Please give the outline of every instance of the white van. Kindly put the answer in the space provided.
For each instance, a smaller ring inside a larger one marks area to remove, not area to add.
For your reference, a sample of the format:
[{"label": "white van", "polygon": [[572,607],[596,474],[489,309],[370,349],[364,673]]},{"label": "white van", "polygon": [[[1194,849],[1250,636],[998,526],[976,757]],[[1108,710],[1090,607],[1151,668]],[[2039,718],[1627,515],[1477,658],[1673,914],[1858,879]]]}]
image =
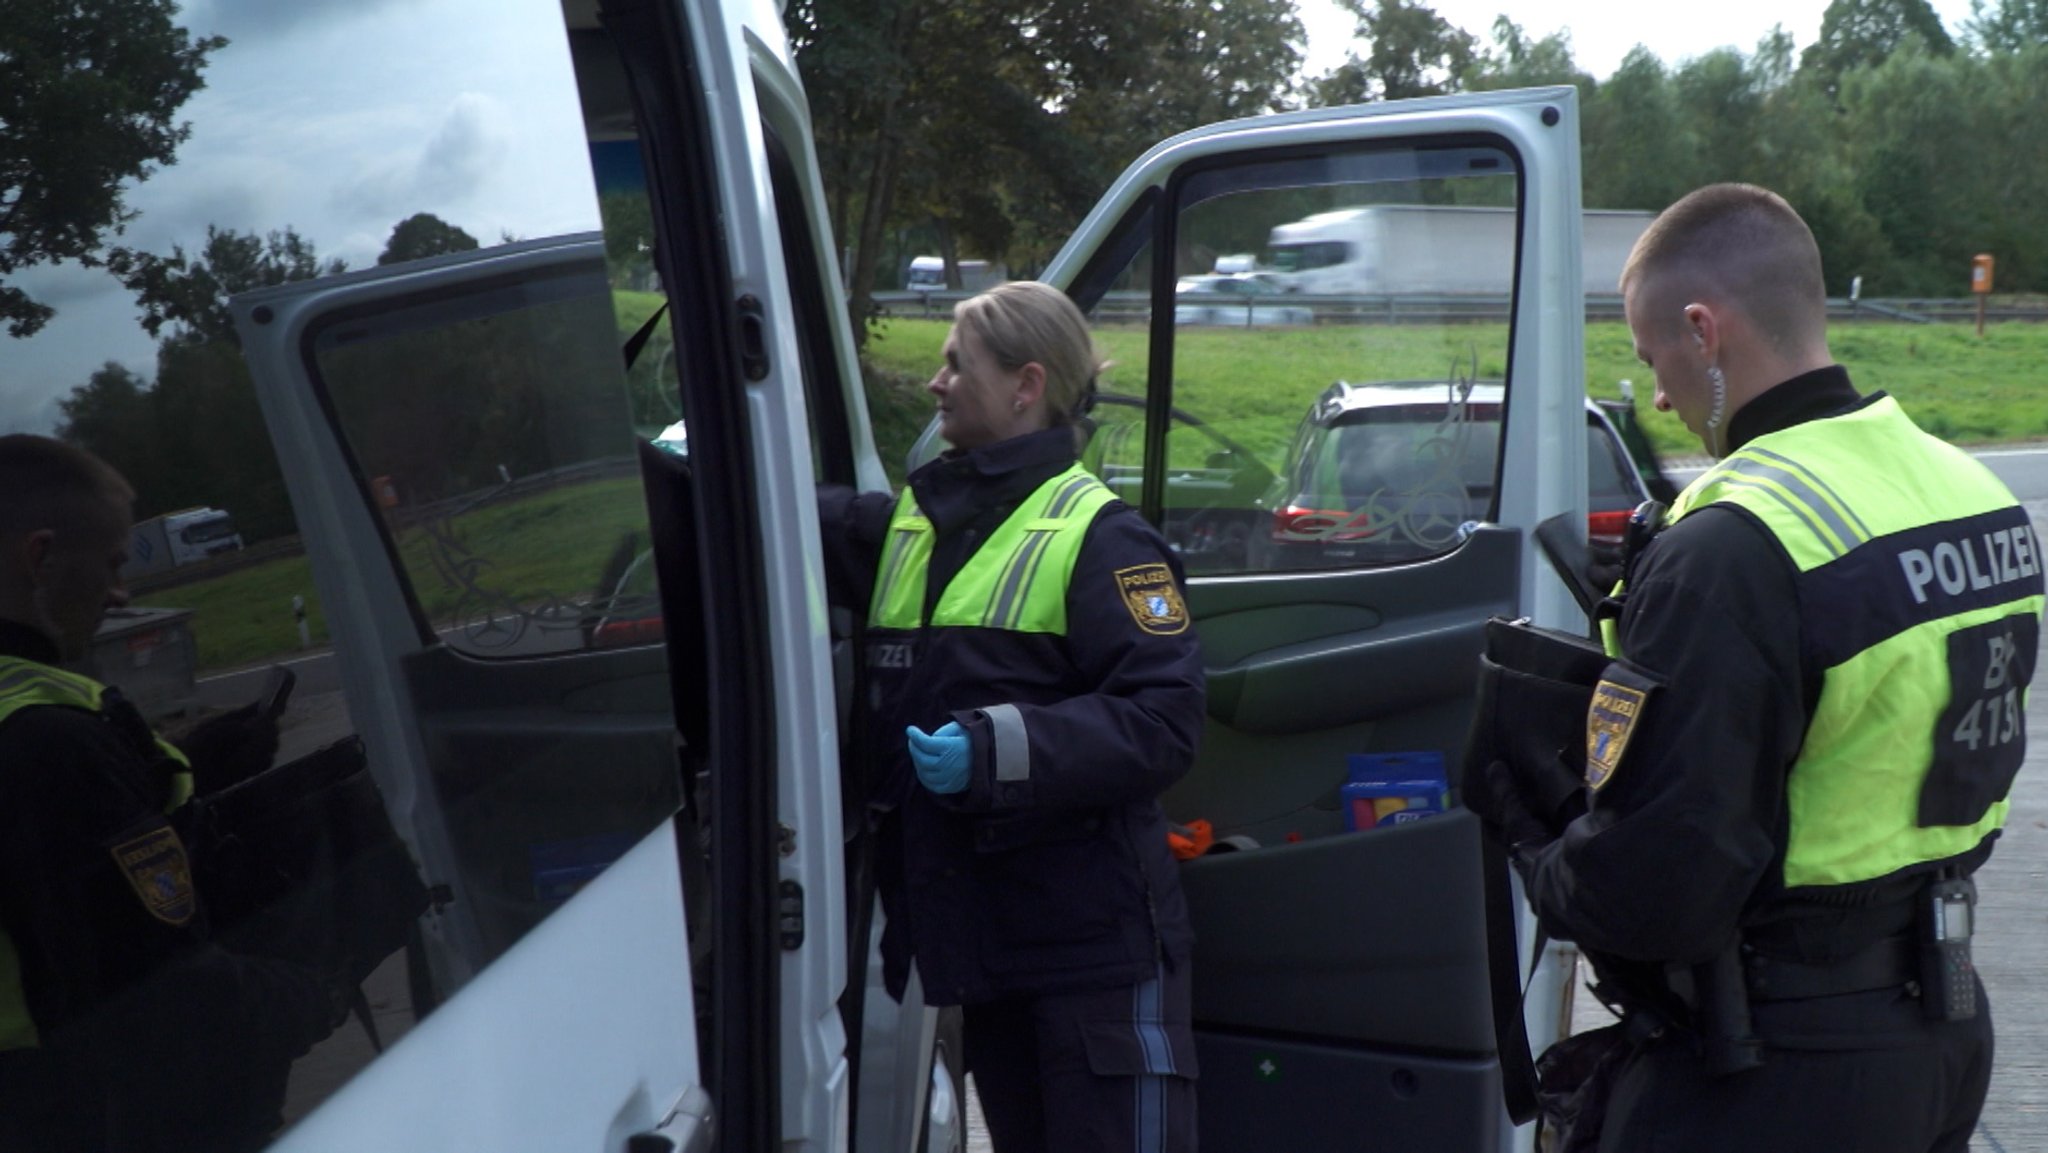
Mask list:
[{"label": "white van", "polygon": [[[479,234],[528,239],[252,291],[231,307],[310,560],[354,730],[434,898],[410,946],[387,965],[381,1055],[350,1027],[294,1072],[293,1120],[275,1150],[895,1152],[962,1147],[958,1039],[915,994],[899,1006],[877,990],[867,774],[844,738],[864,687],[855,657],[866,606],[830,602],[812,494],[820,481],[884,489],[803,92],[774,2],[531,0],[424,0],[253,22],[210,62],[177,186],[238,206],[248,171],[261,171],[271,216],[212,220],[248,232],[288,221],[333,247],[371,222],[312,232],[314,211],[439,209]],[[1576,92],[1562,88],[1311,111],[1206,127],[1153,147],[1117,180],[1043,274],[1089,309],[1135,282],[1151,301],[1142,350],[1112,371],[1135,402],[1098,413],[1097,436],[1131,447],[1130,498],[1197,558],[1188,599],[1208,664],[1210,720],[1199,763],[1165,806],[1262,847],[1187,863],[1205,1147],[1502,1153],[1531,1146],[1502,1103],[1525,1057],[1514,1027],[1555,1037],[1566,983],[1553,963],[1522,1005],[1494,1005],[1488,989],[1529,970],[1511,922],[1491,926],[1477,820],[1461,809],[1401,827],[1347,834],[1333,800],[1348,755],[1431,749],[1455,769],[1470,712],[1483,621],[1500,614],[1567,628],[1578,610],[1531,550],[1532,527],[1560,513],[1585,521]],[[1523,314],[1486,332],[1422,333],[1435,372],[1469,347],[1504,384],[1499,488],[1485,525],[1427,559],[1308,572],[1248,572],[1227,542],[1271,514],[1250,504],[1327,375],[1242,350],[1342,338],[1352,360],[1397,352],[1365,330],[1174,329],[1174,251],[1237,251],[1298,213],[1300,188],[1416,181],[1420,175],[1519,195],[1512,253]],[[658,302],[607,267],[599,193],[643,196],[655,219]],[[656,577],[628,643],[595,643],[610,561],[652,549]],[[674,350],[633,364],[620,351],[643,323]],[[455,183],[426,144],[468,140]],[[295,99],[278,108],[276,75],[294,62]],[[686,443],[643,443],[684,419]]]}]

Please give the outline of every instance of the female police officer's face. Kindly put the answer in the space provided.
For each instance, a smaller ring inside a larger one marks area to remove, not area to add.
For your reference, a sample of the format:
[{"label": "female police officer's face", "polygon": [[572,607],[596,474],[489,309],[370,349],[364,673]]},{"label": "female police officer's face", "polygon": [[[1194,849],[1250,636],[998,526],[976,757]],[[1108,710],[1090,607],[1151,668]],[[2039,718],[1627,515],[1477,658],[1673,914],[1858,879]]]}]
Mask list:
[{"label": "female police officer's face", "polygon": [[937,397],[941,435],[953,448],[964,450],[980,448],[1033,431],[1041,425],[1037,401],[1042,390],[1043,369],[1032,363],[1016,369],[1005,369],[988,352],[978,334],[956,323],[944,344],[944,363],[926,387]]}]

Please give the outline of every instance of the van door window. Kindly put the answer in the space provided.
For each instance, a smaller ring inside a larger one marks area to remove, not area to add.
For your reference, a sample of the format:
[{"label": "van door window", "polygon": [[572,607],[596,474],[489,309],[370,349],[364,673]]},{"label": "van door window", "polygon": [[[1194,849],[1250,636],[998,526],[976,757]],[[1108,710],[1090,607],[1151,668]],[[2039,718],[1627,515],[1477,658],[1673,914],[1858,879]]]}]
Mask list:
[{"label": "van door window", "polygon": [[[1475,524],[1493,516],[1500,419],[1508,386],[1518,229],[1518,162],[1504,146],[1482,139],[1426,147],[1386,146],[1235,162],[1183,175],[1169,191],[1174,208],[1171,265],[1154,263],[1153,276],[1172,275],[1171,411],[1164,434],[1165,460],[1156,495],[1166,532],[1193,574],[1368,567],[1412,562],[1455,549]],[[1111,316],[1106,297],[1097,321]]]}]

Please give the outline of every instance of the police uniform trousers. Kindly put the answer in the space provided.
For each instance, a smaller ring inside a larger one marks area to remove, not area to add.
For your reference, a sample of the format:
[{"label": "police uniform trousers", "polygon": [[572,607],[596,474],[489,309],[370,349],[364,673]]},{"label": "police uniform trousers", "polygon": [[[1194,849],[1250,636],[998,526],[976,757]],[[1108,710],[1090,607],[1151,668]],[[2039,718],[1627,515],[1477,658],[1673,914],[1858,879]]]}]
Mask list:
[{"label": "police uniform trousers", "polygon": [[1011,998],[963,1007],[966,1063],[997,1153],[1194,1153],[1196,1147],[1195,1057],[1191,1021],[1189,965],[1161,966],[1158,976],[1132,988]]},{"label": "police uniform trousers", "polygon": [[1607,1153],[1965,1153],[1988,1090],[1993,1058],[1993,1031],[1988,1000],[1979,982],[1977,1016],[1957,1022],[1927,1022],[1918,999],[1902,988],[1752,1005],[1756,1031],[1765,1044],[1764,1066],[1720,1079],[1709,1076],[1687,1040],[1668,1036],[1647,1042],[1618,1072],[1597,1149]]}]

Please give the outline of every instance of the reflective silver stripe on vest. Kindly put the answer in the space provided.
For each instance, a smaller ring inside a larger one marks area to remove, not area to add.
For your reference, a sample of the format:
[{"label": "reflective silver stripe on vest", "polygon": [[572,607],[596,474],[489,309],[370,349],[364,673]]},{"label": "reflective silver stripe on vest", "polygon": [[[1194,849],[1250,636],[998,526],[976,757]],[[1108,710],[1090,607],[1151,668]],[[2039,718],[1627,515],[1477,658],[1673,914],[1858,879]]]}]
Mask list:
[{"label": "reflective silver stripe on vest", "polygon": [[1818,508],[1839,512],[1853,527],[1857,543],[1866,542],[1875,536],[1868,527],[1856,514],[1852,502],[1843,499],[1821,478],[1804,465],[1791,458],[1767,449],[1752,446],[1746,454],[1774,463],[1802,482],[1809,493],[1816,491],[1825,499],[1815,502]]},{"label": "reflective silver stripe on vest", "polygon": [[1047,519],[1058,519],[1067,515],[1081,496],[1099,483],[1092,475],[1084,475],[1073,479],[1056,492],[1043,515]]},{"label": "reflective silver stripe on vest", "polygon": [[[1058,532],[1055,528],[1029,530],[1007,561],[994,598],[982,619],[985,626],[1013,628],[1020,617],[1032,579],[1042,555]],[[1093,476],[1081,476],[1069,481],[1054,493],[1040,519],[1055,520],[1066,516],[1074,506],[1097,482]]]},{"label": "reflective silver stripe on vest", "polygon": [[0,674],[0,695],[5,695],[25,686],[39,682],[60,683],[37,668],[31,667],[16,668],[12,673]]},{"label": "reflective silver stripe on vest", "polygon": [[886,606],[889,602],[917,537],[921,536],[923,531],[913,528],[897,528],[891,534],[886,566],[874,598],[877,603]]},{"label": "reflective silver stripe on vest", "polygon": [[997,592],[983,618],[983,625],[1007,628],[1014,626],[1022,611],[1031,576],[1035,574],[1038,561],[1057,534],[1055,530],[1030,530],[1008,560]]},{"label": "reflective silver stripe on vest", "polygon": [[987,707],[980,711],[990,722],[994,748],[994,777],[999,782],[1026,781],[1030,775],[1030,748],[1029,737],[1020,711],[1015,705],[1006,704]]},{"label": "reflective silver stripe on vest", "polygon": [[1870,538],[1859,519],[1854,527],[1844,520],[1836,506],[1805,478],[1779,463],[1790,464],[1785,458],[1755,450],[1748,450],[1773,459],[1765,460],[1746,455],[1737,455],[1722,462],[1721,471],[1745,478],[1774,483],[1788,492],[1764,486],[1748,486],[1774,499],[1807,523],[1818,536],[1832,535],[1836,542],[1830,551],[1838,557]]}]

